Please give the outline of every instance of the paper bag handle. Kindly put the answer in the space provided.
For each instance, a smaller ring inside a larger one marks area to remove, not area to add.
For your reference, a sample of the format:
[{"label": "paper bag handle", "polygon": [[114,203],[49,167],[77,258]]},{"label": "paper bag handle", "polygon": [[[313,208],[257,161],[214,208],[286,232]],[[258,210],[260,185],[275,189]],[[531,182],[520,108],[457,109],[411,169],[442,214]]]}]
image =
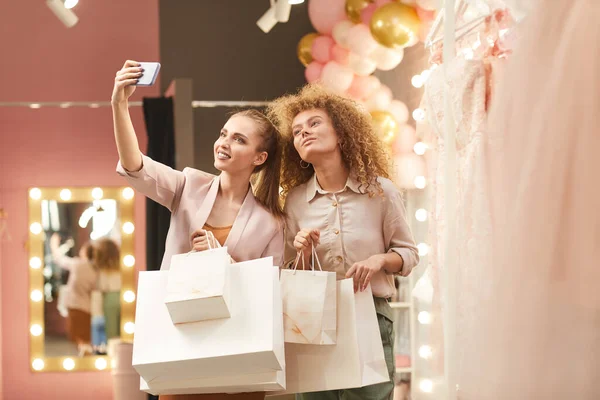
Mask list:
[{"label": "paper bag handle", "polygon": [[[321,272],[323,271],[315,249],[314,244],[311,244],[311,269],[314,273],[315,271],[314,265],[315,259],[316,259],[318,267]],[[305,264],[304,257],[301,257],[302,253],[300,250],[297,254],[294,265],[293,270],[295,274],[299,262],[301,258],[302,260],[302,265],[304,271],[305,269]]]}]

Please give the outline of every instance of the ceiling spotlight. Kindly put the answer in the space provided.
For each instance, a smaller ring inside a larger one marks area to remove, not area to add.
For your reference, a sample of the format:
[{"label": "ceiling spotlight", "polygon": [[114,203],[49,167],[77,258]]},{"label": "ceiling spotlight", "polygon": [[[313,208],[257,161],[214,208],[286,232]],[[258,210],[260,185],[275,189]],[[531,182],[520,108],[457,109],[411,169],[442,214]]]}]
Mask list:
[{"label": "ceiling spotlight", "polygon": [[72,0],[68,0],[64,4],[62,0],[47,0],[46,3],[47,5],[59,20],[68,28],[70,28],[77,24],[78,18],[73,11],[67,8],[67,4],[73,6],[77,3]]},{"label": "ceiling spotlight", "polygon": [[275,11],[274,7],[270,7],[257,22],[258,27],[265,33],[269,33],[272,28],[277,24],[277,20],[275,16]]},{"label": "ceiling spotlight", "polygon": [[79,0],[64,0],[64,6],[66,9],[70,9],[74,8],[77,5]]},{"label": "ceiling spotlight", "polygon": [[290,14],[291,10],[291,5],[289,1],[287,0],[277,0],[275,4],[275,17],[278,22],[280,22],[284,23],[289,21]]},{"label": "ceiling spotlight", "polygon": [[292,4],[300,4],[304,2],[304,0],[271,0],[271,6],[261,17],[257,22],[258,27],[265,33],[267,33],[279,22],[284,23],[289,21],[291,9]]}]

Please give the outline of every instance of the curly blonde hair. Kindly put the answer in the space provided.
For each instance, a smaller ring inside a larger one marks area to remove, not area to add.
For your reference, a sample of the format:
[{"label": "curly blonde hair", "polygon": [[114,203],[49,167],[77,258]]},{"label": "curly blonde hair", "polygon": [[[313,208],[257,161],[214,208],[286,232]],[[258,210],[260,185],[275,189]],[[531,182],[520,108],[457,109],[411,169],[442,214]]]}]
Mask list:
[{"label": "curly blonde hair", "polygon": [[360,190],[370,194],[382,193],[382,188],[376,177],[390,178],[390,157],[383,142],[374,130],[368,112],[361,110],[360,106],[354,101],[331,92],[318,85],[307,84],[299,90],[296,94],[286,95],[275,100],[268,106],[267,113],[269,117],[277,126],[283,137],[281,185],[284,197],[291,189],[308,181],[315,172],[311,164],[307,169],[300,166],[301,158],[294,146],[294,140],[292,130],[292,120],[301,112],[313,109],[323,109],[331,119],[333,127],[340,140],[342,158],[345,165],[360,184]]}]

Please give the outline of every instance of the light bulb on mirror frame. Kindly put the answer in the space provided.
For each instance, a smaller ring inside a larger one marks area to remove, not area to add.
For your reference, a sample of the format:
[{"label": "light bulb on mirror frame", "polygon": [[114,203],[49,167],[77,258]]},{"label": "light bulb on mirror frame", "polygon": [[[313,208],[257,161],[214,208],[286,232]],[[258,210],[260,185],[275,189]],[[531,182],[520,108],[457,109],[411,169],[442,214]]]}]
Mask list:
[{"label": "light bulb on mirror frame", "polygon": [[136,297],[136,296],[134,292],[130,290],[128,290],[123,294],[123,298],[125,302],[130,303],[134,302]]},{"label": "light bulb on mirror frame", "polygon": [[122,195],[124,199],[129,200],[133,199],[135,193],[133,189],[129,187],[125,188],[124,188],[122,192]]},{"label": "light bulb on mirror frame", "polygon": [[42,193],[40,189],[38,188],[32,188],[29,193],[31,198],[35,200],[39,200],[41,197]]},{"label": "light bulb on mirror frame", "polygon": [[45,365],[44,360],[39,358],[37,358],[32,361],[32,368],[37,371],[42,371]]},{"label": "light bulb on mirror frame", "polygon": [[63,368],[68,371],[70,371],[74,369],[75,365],[75,361],[71,358],[67,358],[63,360]]},{"label": "light bulb on mirror frame", "polygon": [[131,222],[125,222],[122,228],[124,233],[128,234],[132,234],[134,232],[135,228],[134,224]]},{"label": "light bulb on mirror frame", "polygon": [[70,190],[68,189],[62,189],[60,193],[60,198],[64,201],[68,201],[72,198],[72,194]]},{"label": "light bulb on mirror frame", "polygon": [[123,264],[127,267],[133,267],[135,264],[135,257],[132,255],[126,255],[123,259]]},{"label": "light bulb on mirror frame", "polygon": [[41,335],[43,331],[43,328],[38,324],[33,324],[32,326],[31,324],[30,331],[31,335],[36,337]]},{"label": "light bulb on mirror frame", "polygon": [[38,302],[42,300],[43,299],[43,295],[41,291],[36,289],[37,290],[33,290],[30,294],[30,299],[34,302]]},{"label": "light bulb on mirror frame", "polygon": [[97,360],[96,358],[95,365],[96,369],[101,370],[103,370],[107,368],[108,364],[105,358],[98,358]]},{"label": "light bulb on mirror frame", "polygon": [[103,197],[103,191],[101,188],[97,187],[92,190],[92,198],[96,200],[101,200]]},{"label": "light bulb on mirror frame", "polygon": [[36,235],[40,234],[42,231],[42,227],[40,223],[36,222],[35,222],[30,225],[30,232]]},{"label": "light bulb on mirror frame", "polygon": [[133,334],[135,330],[135,324],[131,321],[124,324],[124,331],[129,334]]},{"label": "light bulb on mirror frame", "polygon": [[37,269],[41,268],[42,264],[42,262],[40,258],[38,257],[32,257],[29,262],[29,266],[33,269]]}]

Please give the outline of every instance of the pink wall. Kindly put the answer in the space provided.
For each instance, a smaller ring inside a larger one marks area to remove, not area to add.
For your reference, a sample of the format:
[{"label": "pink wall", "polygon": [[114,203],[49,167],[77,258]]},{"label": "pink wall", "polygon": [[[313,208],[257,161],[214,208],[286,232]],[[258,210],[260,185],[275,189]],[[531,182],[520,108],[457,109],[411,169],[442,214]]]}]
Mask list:
[{"label": "pink wall", "polygon": [[[23,108],[0,108],[0,204],[9,214],[8,223],[13,242],[0,244],[0,293],[1,299],[0,322],[0,400],[53,399],[111,399],[111,373],[31,373],[29,367],[28,334],[28,277],[27,252],[24,246],[27,236],[27,188],[34,186],[81,186],[122,185],[126,183],[114,173],[117,157],[112,132],[110,108],[31,109]],[[67,30],[53,15],[42,0],[22,0],[4,8],[0,16],[0,25],[4,30],[2,37],[2,71],[0,75],[0,101],[108,101],[110,97],[114,75],[125,59],[130,58],[146,61],[158,60],[158,0],[133,0],[114,2],[81,0],[75,10],[81,20],[76,27]],[[145,268],[145,215],[143,198],[138,197],[136,203],[136,258],[139,267]],[[134,108],[132,113],[141,145],[145,146],[145,133],[141,108]],[[156,88],[137,91],[136,98],[159,95]]]}]

